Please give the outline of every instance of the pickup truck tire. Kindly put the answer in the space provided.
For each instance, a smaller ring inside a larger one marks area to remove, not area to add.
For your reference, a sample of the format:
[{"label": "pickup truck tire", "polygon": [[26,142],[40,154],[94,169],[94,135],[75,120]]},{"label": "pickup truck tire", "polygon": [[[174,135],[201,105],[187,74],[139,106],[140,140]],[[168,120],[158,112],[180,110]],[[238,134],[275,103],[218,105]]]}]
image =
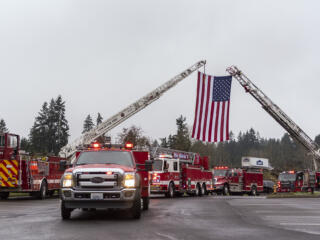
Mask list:
[{"label": "pickup truck tire", "polygon": [[0,194],[0,198],[1,200],[5,200],[8,199],[9,195],[9,192],[1,192]]},{"label": "pickup truck tire", "polygon": [[149,205],[150,199],[149,197],[144,197],[143,199],[142,197],[143,210],[148,210],[149,209]]},{"label": "pickup truck tire", "polygon": [[135,197],[132,208],[130,210],[131,214],[134,219],[140,219],[141,215],[141,194],[139,189],[137,189],[136,197]]},{"label": "pickup truck tire", "polygon": [[72,209],[66,208],[64,202],[65,201],[61,201],[61,216],[63,220],[67,220],[70,219],[71,215]]}]

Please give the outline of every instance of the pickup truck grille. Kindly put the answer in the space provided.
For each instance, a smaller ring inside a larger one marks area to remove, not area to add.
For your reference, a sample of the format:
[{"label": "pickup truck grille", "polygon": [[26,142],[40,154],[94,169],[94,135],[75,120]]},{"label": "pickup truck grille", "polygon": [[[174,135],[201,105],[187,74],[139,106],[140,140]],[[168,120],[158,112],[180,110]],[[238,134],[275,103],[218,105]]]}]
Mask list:
[{"label": "pickup truck grille", "polygon": [[77,188],[86,189],[97,189],[106,188],[110,189],[117,188],[120,184],[120,178],[118,173],[108,174],[104,172],[87,172],[85,173],[79,173],[76,175],[77,183]]}]

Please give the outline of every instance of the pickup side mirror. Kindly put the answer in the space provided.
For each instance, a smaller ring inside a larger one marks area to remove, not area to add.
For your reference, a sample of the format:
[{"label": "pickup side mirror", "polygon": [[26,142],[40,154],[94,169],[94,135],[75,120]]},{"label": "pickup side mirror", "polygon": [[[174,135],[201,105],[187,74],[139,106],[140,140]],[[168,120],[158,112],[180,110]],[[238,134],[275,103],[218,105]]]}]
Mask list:
[{"label": "pickup side mirror", "polygon": [[152,167],[153,161],[149,160],[146,160],[145,163],[145,170],[148,171],[152,171]]}]

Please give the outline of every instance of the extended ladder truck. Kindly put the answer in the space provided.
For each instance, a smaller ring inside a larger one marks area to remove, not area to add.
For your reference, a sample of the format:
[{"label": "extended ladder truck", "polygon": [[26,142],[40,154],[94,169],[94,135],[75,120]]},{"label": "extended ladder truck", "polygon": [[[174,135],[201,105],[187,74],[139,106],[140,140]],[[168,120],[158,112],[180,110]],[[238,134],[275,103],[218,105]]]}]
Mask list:
[{"label": "extended ladder truck", "polygon": [[251,95],[261,104],[263,109],[273,117],[285,130],[307,150],[312,157],[313,163],[313,170],[307,174],[311,178],[307,180],[309,187],[311,183],[313,187],[315,183],[315,171],[318,171],[318,163],[320,160],[320,149],[318,145],[288,116],[260,89],[245,75],[235,66],[231,66],[225,70],[236,79],[245,90],[247,92]]},{"label": "extended ladder truck", "polygon": [[69,219],[73,210],[78,209],[99,208],[128,209],[133,218],[140,219],[141,211],[141,200],[143,205],[143,209],[147,210],[149,206],[150,185],[149,178],[149,173],[152,169],[152,162],[149,158],[149,151],[134,151],[131,144],[126,144],[126,148],[113,146],[109,143],[105,146],[97,141],[100,137],[156,100],[179,82],[204,65],[206,61],[200,61],[154,90],[118,113],[97,126],[77,139],[72,143],[62,148],[60,155],[71,160],[72,167],[67,168],[66,161],[61,161],[61,168],[67,169],[61,179],[61,215],[63,219]]}]

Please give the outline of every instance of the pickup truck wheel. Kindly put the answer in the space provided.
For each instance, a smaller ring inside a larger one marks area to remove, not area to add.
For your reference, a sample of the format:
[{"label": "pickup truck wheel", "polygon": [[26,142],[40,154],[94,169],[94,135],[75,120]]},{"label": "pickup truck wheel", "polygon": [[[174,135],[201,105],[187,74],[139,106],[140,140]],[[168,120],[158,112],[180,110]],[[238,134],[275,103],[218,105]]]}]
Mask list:
[{"label": "pickup truck wheel", "polygon": [[257,196],[257,191],[256,186],[252,186],[251,190],[251,194],[249,195],[253,196]]},{"label": "pickup truck wheel", "polygon": [[139,189],[137,189],[138,193],[137,191],[132,208],[130,210],[133,218],[136,219],[140,219],[141,215],[141,194]]},{"label": "pickup truck wheel", "polygon": [[229,193],[229,189],[227,184],[225,184],[223,188],[223,192],[222,190],[223,195],[228,195]]},{"label": "pickup truck wheel", "polygon": [[9,192],[1,192],[0,194],[0,198],[1,200],[5,200],[8,199],[9,195]]},{"label": "pickup truck wheel", "polygon": [[148,210],[149,208],[149,204],[150,200],[149,197],[145,197],[142,199],[143,203],[143,210]]},{"label": "pickup truck wheel", "polygon": [[71,215],[72,209],[66,208],[65,205],[64,201],[61,201],[61,216],[63,220],[67,220],[70,219]]}]

